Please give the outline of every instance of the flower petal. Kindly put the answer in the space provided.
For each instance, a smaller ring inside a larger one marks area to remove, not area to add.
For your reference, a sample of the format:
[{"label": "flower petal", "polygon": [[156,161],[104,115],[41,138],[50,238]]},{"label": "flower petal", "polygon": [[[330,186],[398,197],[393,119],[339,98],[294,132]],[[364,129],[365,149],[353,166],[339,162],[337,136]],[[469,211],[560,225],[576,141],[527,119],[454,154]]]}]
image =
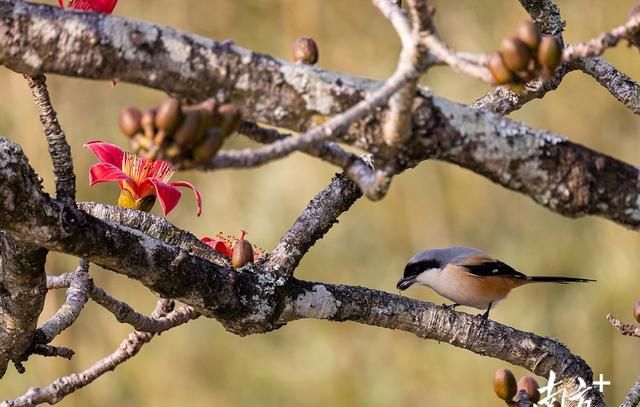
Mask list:
[{"label": "flower petal", "polygon": [[141,190],[145,190],[146,184],[151,183],[155,189],[155,193],[161,205],[163,212],[165,217],[177,204],[182,194],[179,190],[172,185],[155,178],[147,178],[142,184]]},{"label": "flower petal", "polygon": [[202,212],[202,200],[201,196],[199,192],[195,187],[195,186],[188,182],[184,181],[175,181],[177,182],[172,182],[168,185],[170,185],[174,187],[185,187],[190,189],[194,192],[198,207],[197,210],[197,216],[200,216]]},{"label": "flower petal", "polygon": [[123,172],[122,172],[120,168],[105,162],[95,164],[90,167],[89,174],[90,186],[99,183],[103,182],[116,181],[132,181],[130,177]]},{"label": "flower petal", "polygon": [[111,164],[119,168],[122,168],[123,159],[125,152],[116,145],[99,141],[91,141],[83,145],[88,149],[100,160],[103,162]]},{"label": "flower petal", "polygon": [[207,236],[205,236],[200,240],[211,247],[215,250],[224,255],[228,257],[232,257],[232,249],[228,247],[224,241],[217,239],[213,239]]},{"label": "flower petal", "polygon": [[64,7],[63,0],[58,0],[59,6],[59,7],[63,8]]}]

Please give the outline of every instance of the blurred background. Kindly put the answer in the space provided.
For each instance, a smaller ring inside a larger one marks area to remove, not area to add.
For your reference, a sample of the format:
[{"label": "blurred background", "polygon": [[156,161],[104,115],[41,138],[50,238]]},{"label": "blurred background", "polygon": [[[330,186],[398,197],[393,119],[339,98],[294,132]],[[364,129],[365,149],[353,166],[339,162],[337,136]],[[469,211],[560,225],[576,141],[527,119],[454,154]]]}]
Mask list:
[{"label": "blurred background", "polygon": [[[298,278],[364,286],[392,292],[407,260],[422,248],[461,245],[478,246],[527,274],[558,274],[598,279],[598,283],[578,286],[541,285],[521,288],[491,313],[493,319],[522,330],[558,338],[613,383],[604,392],[609,403],[619,403],[640,372],[638,341],[618,334],[604,319],[609,312],[629,323],[639,290],[640,235],[600,218],[567,219],[466,170],[441,162],[426,162],[394,179],[389,195],[378,204],[361,199],[307,255],[296,273]],[[310,320],[295,322],[273,333],[242,338],[229,334],[215,321],[203,318],[155,338],[137,357],[60,403],[64,406],[278,406],[499,405],[491,386],[494,370],[510,366],[518,376],[525,372],[521,369],[444,344],[418,339],[410,334],[353,324]],[[289,60],[293,39],[302,35],[312,36],[319,43],[321,68],[384,80],[394,69],[400,45],[390,26],[367,0],[188,0],[121,0],[114,14],[155,22],[220,40],[229,39],[246,48]],[[188,193],[167,219],[199,236],[248,230],[251,243],[271,249],[309,201],[328,182],[337,169],[297,153],[288,158],[255,170],[177,173],[175,179],[187,179],[198,186],[204,198],[202,218],[196,218],[194,198]],[[588,76],[572,72],[557,91],[511,115],[533,127],[547,129],[636,165],[640,164],[639,120]],[[115,119],[121,106],[132,104],[144,108],[161,103],[165,94],[120,82],[114,90],[108,83],[49,76],[52,99],[73,148],[79,199],[111,203],[117,199],[117,185],[103,184],[88,189],[88,168],[96,160],[81,144],[97,138],[126,146]],[[46,385],[59,376],[79,371],[114,350],[130,330],[90,301],[77,323],[54,342],[77,351],[73,361],[31,358],[23,376],[11,369],[0,383],[0,399],[16,397],[32,386]],[[455,49],[482,52],[493,50],[527,16],[516,0],[431,1],[437,8],[437,25],[444,39]],[[0,134],[21,144],[49,190],[53,191],[50,159],[30,93],[22,76],[0,68]],[[568,42],[585,40],[624,21],[633,1],[580,1],[558,1],[567,23],[565,37]],[[434,68],[421,80],[438,94],[465,104],[483,95],[490,87],[442,68]],[[93,267],[91,272],[98,285],[148,314],[156,299],[147,289],[121,276]],[[606,53],[606,58],[629,75],[640,80],[639,50],[621,46]],[[51,252],[46,265],[51,274],[74,270],[76,259]],[[64,291],[49,294],[42,320],[48,318],[63,301]],[[406,295],[442,304],[443,300],[427,289],[411,288]],[[233,136],[226,147],[247,146],[241,136]]]}]

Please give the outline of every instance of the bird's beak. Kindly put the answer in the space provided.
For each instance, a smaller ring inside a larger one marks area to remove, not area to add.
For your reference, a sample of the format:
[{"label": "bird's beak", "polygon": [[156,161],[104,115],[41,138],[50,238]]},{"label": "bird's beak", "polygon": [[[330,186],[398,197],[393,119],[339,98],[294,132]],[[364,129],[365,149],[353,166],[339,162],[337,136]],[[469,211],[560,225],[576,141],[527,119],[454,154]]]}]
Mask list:
[{"label": "bird's beak", "polygon": [[398,282],[396,286],[398,290],[402,291],[405,290],[415,283],[415,277],[402,277]]}]

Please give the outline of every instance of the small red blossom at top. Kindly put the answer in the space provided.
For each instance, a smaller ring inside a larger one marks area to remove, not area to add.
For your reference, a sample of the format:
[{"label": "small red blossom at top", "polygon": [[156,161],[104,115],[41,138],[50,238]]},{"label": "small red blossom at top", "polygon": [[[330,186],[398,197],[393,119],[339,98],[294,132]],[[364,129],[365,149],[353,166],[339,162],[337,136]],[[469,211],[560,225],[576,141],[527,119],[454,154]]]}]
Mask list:
[{"label": "small red blossom at top", "polygon": [[119,185],[120,189],[129,193],[134,202],[138,204],[134,206],[126,205],[120,205],[140,209],[140,204],[145,198],[157,197],[160,202],[165,217],[176,206],[182,194],[176,187],[185,187],[190,189],[194,192],[197,202],[197,216],[201,215],[201,195],[191,183],[184,181],[168,182],[175,172],[174,168],[167,162],[160,160],[147,160],[129,152],[125,152],[115,145],[99,141],[91,141],[84,145],[102,162],[90,166],[90,186],[102,182],[116,181]]},{"label": "small red blossom at top", "polygon": [[[93,11],[101,13],[110,14],[112,13],[117,3],[117,0],[70,0],[67,5],[67,9],[68,8],[79,10]],[[63,0],[58,0],[59,6],[64,8],[64,4]]]}]

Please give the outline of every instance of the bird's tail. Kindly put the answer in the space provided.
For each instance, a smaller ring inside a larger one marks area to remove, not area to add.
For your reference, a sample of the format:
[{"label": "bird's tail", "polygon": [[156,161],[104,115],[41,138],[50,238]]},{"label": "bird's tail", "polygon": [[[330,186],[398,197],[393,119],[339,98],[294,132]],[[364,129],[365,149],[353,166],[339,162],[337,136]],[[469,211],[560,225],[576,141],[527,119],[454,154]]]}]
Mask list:
[{"label": "bird's tail", "polygon": [[549,276],[527,276],[526,279],[529,282],[547,282],[564,284],[573,283],[577,283],[596,282],[596,280],[591,279],[575,278],[571,277]]}]

